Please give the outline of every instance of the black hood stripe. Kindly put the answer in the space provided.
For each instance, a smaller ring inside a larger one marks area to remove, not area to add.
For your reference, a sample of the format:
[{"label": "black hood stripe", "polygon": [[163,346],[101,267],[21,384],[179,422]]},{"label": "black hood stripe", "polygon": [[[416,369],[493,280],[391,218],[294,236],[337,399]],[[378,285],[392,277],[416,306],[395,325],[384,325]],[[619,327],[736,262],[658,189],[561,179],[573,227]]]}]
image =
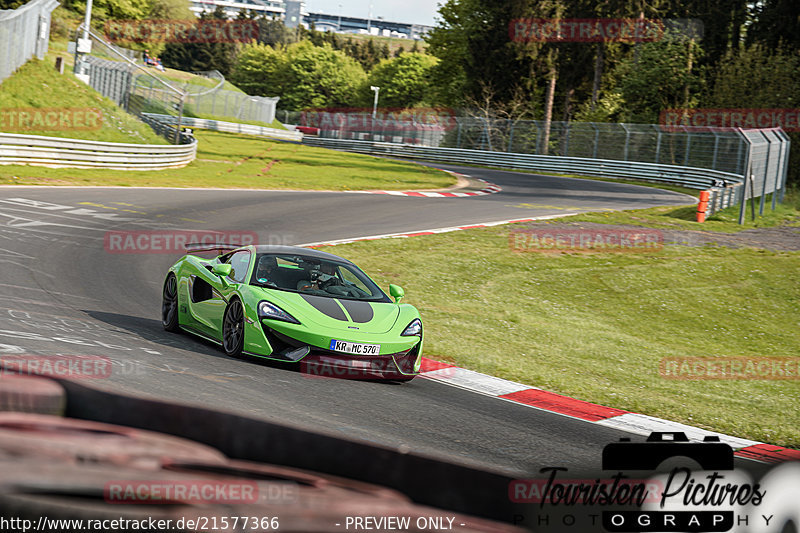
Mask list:
[{"label": "black hood stripe", "polygon": [[337,320],[348,322],[348,319],[343,310],[337,303],[335,299],[311,295],[301,294],[301,297],[313,307],[325,315]]},{"label": "black hood stripe", "polygon": [[339,300],[339,302],[346,310],[353,322],[358,323],[366,323],[372,320],[374,316],[374,312],[371,304],[363,301],[349,300]]}]

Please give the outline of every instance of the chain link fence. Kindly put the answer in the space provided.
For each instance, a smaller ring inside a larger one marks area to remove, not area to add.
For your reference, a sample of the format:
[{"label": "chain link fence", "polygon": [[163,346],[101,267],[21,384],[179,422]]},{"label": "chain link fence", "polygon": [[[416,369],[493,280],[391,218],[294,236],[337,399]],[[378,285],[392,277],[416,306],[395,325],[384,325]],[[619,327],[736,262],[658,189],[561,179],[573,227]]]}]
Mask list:
[{"label": "chain link fence", "polygon": [[[174,84],[187,94],[184,106],[184,113],[188,116],[199,118],[211,118],[225,121],[251,123],[267,126],[271,125],[276,117],[276,108],[279,98],[251,96],[244,93],[221,88],[225,80],[218,71],[196,73],[214,81],[220,82],[216,87],[210,90],[205,86],[186,82]],[[153,77],[143,76],[138,76],[135,82],[135,89],[141,94],[153,94],[162,88]]]},{"label": "chain link fence", "polygon": [[[550,156],[619,162],[644,163],[694,169],[705,169],[727,173],[742,177],[738,183],[721,182],[710,189],[711,197],[708,214],[737,204],[741,206],[740,223],[744,220],[745,201],[760,198],[759,213],[763,213],[769,194],[773,210],[782,199],[786,186],[790,145],[789,137],[780,129],[751,130],[647,124],[551,122],[549,129],[544,121],[485,118],[449,115],[437,112],[411,109],[391,112],[377,111],[373,114],[343,110],[309,110],[302,112],[279,111],[279,117],[285,122],[318,129],[319,138],[346,141],[365,141],[435,148],[476,150],[488,152]],[[754,218],[756,201],[752,201],[752,214]]]},{"label": "chain link fence", "polygon": [[0,10],[0,82],[6,79],[15,71],[34,56],[43,59],[48,50],[48,45],[52,12],[58,5],[58,0],[32,0],[26,4],[14,10]]},{"label": "chain link fence", "polygon": [[712,169],[744,175],[748,142],[735,130],[729,130],[646,124],[552,122],[548,134],[544,121],[495,119],[439,115],[432,113],[416,114],[412,111],[401,114],[376,114],[375,118],[366,113],[279,112],[279,117],[286,122],[319,128],[321,137],[348,140],[364,140],[410,144],[438,148],[450,148],[626,161],[632,161]]}]

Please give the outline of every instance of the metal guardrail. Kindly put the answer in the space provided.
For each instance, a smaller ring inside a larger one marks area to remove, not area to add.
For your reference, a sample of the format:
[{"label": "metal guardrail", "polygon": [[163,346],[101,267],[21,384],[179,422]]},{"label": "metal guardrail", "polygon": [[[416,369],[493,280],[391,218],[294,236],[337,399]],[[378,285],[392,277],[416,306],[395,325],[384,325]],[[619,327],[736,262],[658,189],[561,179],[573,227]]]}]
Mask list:
[{"label": "metal guardrail", "polygon": [[[304,136],[301,132],[285,130],[245,124],[227,122],[215,120],[184,117],[181,120],[181,126],[231,133],[236,133],[273,138],[280,140],[299,142],[303,141]],[[169,115],[146,113],[142,113],[144,117],[156,120],[164,124],[172,125],[177,124],[177,117]]]},{"label": "metal guardrail", "polygon": [[183,167],[196,158],[197,142],[194,138],[190,144],[178,145],[155,145],[103,142],[31,135],[0,133],[0,164],[24,164],[55,167],[120,169],[125,170],[158,170]]},{"label": "metal guardrail", "polygon": [[307,145],[375,155],[407,158],[449,163],[488,166],[564,174],[574,174],[600,177],[633,179],[672,184],[702,190],[740,183],[744,180],[741,175],[716,170],[640,162],[538,155],[463,149],[435,148],[400,144],[365,141],[347,141],[306,136],[302,142]]},{"label": "metal guardrail", "polygon": [[639,162],[553,156],[461,149],[424,147],[412,145],[366,141],[352,141],[306,136],[302,142],[306,145],[374,155],[415,159],[436,162],[486,166],[563,174],[571,174],[612,178],[621,178],[676,185],[699,190],[708,190],[710,194],[706,215],[711,216],[716,212],[742,202],[745,189],[743,176],[717,170]]}]

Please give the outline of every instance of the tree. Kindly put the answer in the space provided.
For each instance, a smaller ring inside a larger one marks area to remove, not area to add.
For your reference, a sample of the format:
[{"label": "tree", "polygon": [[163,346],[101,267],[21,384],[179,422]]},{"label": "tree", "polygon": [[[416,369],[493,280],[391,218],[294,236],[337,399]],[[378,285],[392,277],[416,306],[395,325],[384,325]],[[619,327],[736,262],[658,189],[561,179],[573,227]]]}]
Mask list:
[{"label": "tree", "polygon": [[274,18],[269,18],[261,16],[256,19],[259,27],[258,42],[273,46],[282,45],[286,45],[297,42],[296,33],[290,29],[286,27],[282,21]]},{"label": "tree", "polygon": [[520,57],[510,43],[508,30],[510,21],[514,18],[512,1],[488,2],[484,0],[447,0],[439,9],[440,22],[427,36],[428,52],[441,60],[431,73],[435,87],[438,103],[454,106],[463,105],[469,98],[480,99],[482,92],[481,82],[491,82],[496,99],[506,101],[512,98],[517,86],[525,83],[530,70],[527,58]]},{"label": "tree", "polygon": [[691,108],[696,107],[702,86],[702,73],[693,67],[690,58],[702,57],[702,48],[694,41],[667,34],[661,41],[644,43],[640,46],[638,61],[633,55],[620,62],[613,75],[618,81],[618,89],[624,103],[621,119],[626,122],[656,123],[662,111],[672,108]]},{"label": "tree", "polygon": [[188,0],[153,0],[149,9],[148,18],[155,20],[194,20],[196,15],[190,10],[190,5]]},{"label": "tree", "polygon": [[796,50],[800,48],[800,3],[796,0],[765,0],[761,2],[754,2],[754,21],[747,35],[748,44],[761,43],[773,48],[784,45]]},{"label": "tree", "polygon": [[[188,71],[205,71],[216,70],[226,76],[230,73],[236,59],[237,50],[234,42],[201,42],[197,43],[187,42],[167,43],[161,56],[163,66]],[[228,20],[225,11],[220,5],[212,13],[203,12],[200,17],[200,21],[211,20]]]},{"label": "tree", "polygon": [[766,108],[793,108],[800,107],[800,55],[780,49],[771,51],[764,45],[757,44],[728,54],[720,62],[711,84],[711,89],[703,99],[703,105],[707,107],[741,107],[745,102],[747,107]]},{"label": "tree", "polygon": [[381,61],[369,75],[367,84],[381,87],[380,95],[382,104],[388,107],[407,108],[423,103],[428,93],[430,81],[430,70],[439,62],[435,57],[419,53],[403,53],[398,57]]},{"label": "tree", "polygon": [[[800,78],[797,73],[800,72],[800,54],[782,49],[772,50],[765,45],[757,44],[752,46],[729,52],[720,62],[710,90],[703,98],[703,107],[716,108],[760,108],[765,109],[782,108],[797,109],[800,105]],[[792,145],[787,180],[791,183],[800,183],[800,150],[793,148],[800,145],[800,132],[789,133]]]},{"label": "tree", "polygon": [[284,47],[270,45],[259,43],[252,43],[244,46],[238,58],[230,77],[231,81],[248,94],[252,95],[269,96],[283,95],[286,86],[286,78],[280,74],[287,63],[287,55]]},{"label": "tree", "polygon": [[244,46],[230,79],[250,94],[265,96],[280,96],[283,109],[300,110],[306,108],[355,106],[358,102],[358,94],[366,79],[366,74],[357,62],[340,51],[335,50],[328,44],[318,47],[306,40],[284,47],[275,48],[257,43]]}]

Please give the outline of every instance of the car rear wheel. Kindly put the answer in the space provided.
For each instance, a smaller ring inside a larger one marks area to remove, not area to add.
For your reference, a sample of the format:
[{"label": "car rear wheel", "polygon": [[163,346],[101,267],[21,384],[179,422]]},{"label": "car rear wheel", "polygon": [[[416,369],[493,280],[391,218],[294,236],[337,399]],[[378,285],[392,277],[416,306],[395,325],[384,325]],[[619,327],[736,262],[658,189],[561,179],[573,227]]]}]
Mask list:
[{"label": "car rear wheel", "polygon": [[171,332],[176,332],[179,330],[178,317],[178,311],[177,280],[175,274],[170,273],[167,277],[164,284],[162,298],[162,325],[165,330]]},{"label": "car rear wheel", "polygon": [[241,355],[243,349],[244,333],[244,311],[241,301],[237,299],[233,299],[226,308],[223,320],[223,348],[226,354],[233,357]]}]

